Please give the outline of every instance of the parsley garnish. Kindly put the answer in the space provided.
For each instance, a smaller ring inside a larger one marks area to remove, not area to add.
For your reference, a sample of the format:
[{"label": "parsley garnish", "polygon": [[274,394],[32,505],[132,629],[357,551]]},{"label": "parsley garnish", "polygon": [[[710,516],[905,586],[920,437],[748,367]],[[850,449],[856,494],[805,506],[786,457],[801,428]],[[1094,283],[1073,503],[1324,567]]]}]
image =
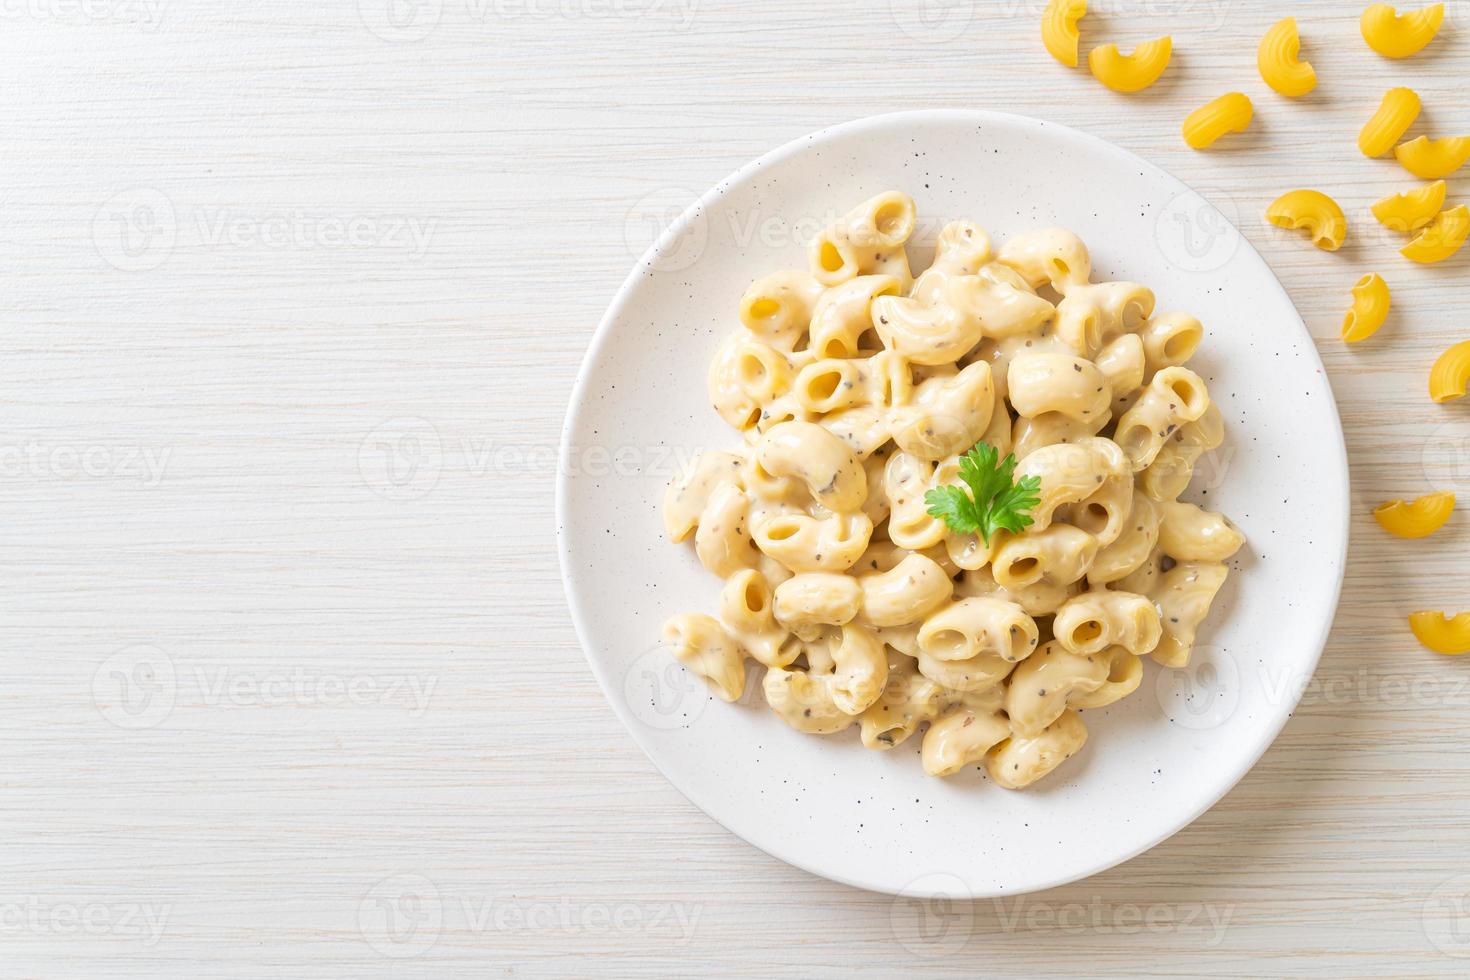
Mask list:
[{"label": "parsley garnish", "polygon": [[992,533],[1002,529],[1016,534],[1034,522],[1028,512],[1039,503],[1040,478],[1036,476],[1028,476],[1013,484],[1014,469],[1018,463],[1013,453],[1000,462],[997,449],[982,441],[959,459],[959,476],[970,492],[959,486],[945,485],[927,491],[924,498],[927,512],[932,516],[942,519],[951,530],[960,534],[978,533],[988,547]]}]

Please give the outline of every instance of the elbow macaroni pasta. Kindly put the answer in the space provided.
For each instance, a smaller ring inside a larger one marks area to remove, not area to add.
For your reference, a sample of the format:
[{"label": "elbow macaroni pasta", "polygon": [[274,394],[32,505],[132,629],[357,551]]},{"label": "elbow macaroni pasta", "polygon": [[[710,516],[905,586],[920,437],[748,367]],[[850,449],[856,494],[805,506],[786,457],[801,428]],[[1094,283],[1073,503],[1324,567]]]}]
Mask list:
[{"label": "elbow macaroni pasta", "polygon": [[1033,291],[1045,283],[1064,295],[1069,288],[1088,284],[1091,273],[1090,253],[1079,237],[1067,230],[1052,228],[1019,234],[1005,243],[996,255],[997,261],[1021,275],[1027,287]]},{"label": "elbow macaroni pasta", "polygon": [[1218,563],[1181,562],[1159,576],[1150,595],[1160,614],[1161,638],[1149,655],[1164,667],[1181,667],[1187,664],[1196,638],[1197,628],[1206,615],[1227,574],[1226,566]]},{"label": "elbow macaroni pasta", "polygon": [[1422,50],[1437,34],[1444,16],[1444,3],[1437,3],[1400,15],[1391,4],[1375,3],[1365,8],[1360,18],[1360,27],[1363,38],[1374,51],[1386,57],[1395,59],[1408,57]]},{"label": "elbow macaroni pasta", "polygon": [[826,287],[837,286],[859,275],[874,274],[893,274],[906,289],[910,277],[903,245],[912,233],[915,219],[912,198],[897,192],[888,192],[870,199],[852,210],[842,219],[826,229],[814,240],[809,250],[809,270],[813,278]]},{"label": "elbow macaroni pasta", "polygon": [[1381,527],[1393,535],[1404,538],[1420,538],[1430,536],[1447,522],[1455,507],[1455,495],[1448,491],[1441,491],[1422,496],[1409,503],[1402,500],[1394,500],[1383,503],[1374,509],[1373,515]]},{"label": "elbow macaroni pasta", "polygon": [[1177,561],[1205,561],[1222,562],[1232,556],[1244,543],[1244,536],[1222,515],[1207,511],[1193,504],[1176,501],[1165,501],[1158,504],[1160,522],[1158,546],[1163,554]]},{"label": "elbow macaroni pasta", "polygon": [[1446,177],[1458,170],[1470,157],[1470,136],[1456,136],[1433,139],[1423,135],[1394,147],[1395,159],[1409,172],[1420,179],[1431,180]]},{"label": "elbow macaroni pasta", "polygon": [[1134,472],[1144,469],[1154,462],[1168,439],[1185,423],[1195,421],[1205,414],[1210,404],[1208,392],[1202,379],[1187,368],[1175,366],[1157,372],[1134,404],[1118,420],[1114,438]]},{"label": "elbow macaroni pasta", "polygon": [[744,656],[734,640],[714,618],[703,614],[681,614],[670,619],[664,626],[663,635],[665,644],[670,647],[676,659],[695,674],[705,679],[719,696],[727,702],[734,702],[743,691],[745,682]]},{"label": "elbow macaroni pasta", "polygon": [[1396,145],[1422,110],[1419,96],[1409,88],[1396,87],[1385,93],[1378,108],[1360,132],[1358,143],[1361,152],[1368,157],[1380,157]]},{"label": "elbow macaroni pasta", "polygon": [[1406,233],[1415,231],[1433,220],[1440,211],[1445,201],[1446,187],[1444,180],[1440,179],[1410,191],[1395,194],[1380,200],[1373,205],[1371,210],[1377,220],[1389,229]]},{"label": "elbow macaroni pasta", "polygon": [[1043,43],[1049,53],[1059,62],[1068,67],[1077,68],[1080,37],[1078,23],[1086,13],[1086,0],[1050,0],[1042,16],[1041,30]]},{"label": "elbow macaroni pasta", "polygon": [[1082,748],[1087,738],[1087,731],[1080,718],[1075,712],[1068,710],[1036,737],[1027,738],[1014,734],[991,749],[985,756],[986,770],[992,780],[1009,790],[1022,788],[1047,775]]},{"label": "elbow macaroni pasta", "polygon": [[1158,502],[1176,499],[1189,484],[1195,465],[1204,452],[1215,449],[1222,443],[1224,434],[1223,421],[1218,408],[1212,403],[1199,418],[1181,426],[1171,438],[1167,439],[1154,459],[1139,475],[1139,488],[1150,500]]},{"label": "elbow macaroni pasta", "polygon": [[1258,70],[1263,80],[1276,92],[1289,97],[1297,97],[1307,94],[1315,88],[1317,79],[1314,68],[1309,62],[1300,59],[1300,42],[1295,17],[1286,17],[1272,26],[1262,38],[1257,53]]},{"label": "elbow macaroni pasta", "polygon": [[1438,403],[1442,403],[1463,397],[1466,391],[1467,382],[1470,382],[1470,341],[1462,341],[1443,352],[1436,360],[1430,371],[1429,380],[1429,390],[1432,400]]},{"label": "elbow macaroni pasta", "polygon": [[1420,230],[1417,236],[1400,249],[1401,254],[1413,261],[1423,264],[1437,263],[1454,255],[1464,243],[1470,232],[1470,210],[1463,204],[1454,208],[1442,211],[1427,225]]},{"label": "elbow macaroni pasta", "polygon": [[1353,300],[1351,308],[1344,317],[1341,332],[1342,339],[1349,343],[1361,341],[1372,335],[1382,326],[1390,309],[1390,291],[1385,281],[1375,272],[1362,277],[1351,289]]},{"label": "elbow macaroni pasta", "polygon": [[[1145,358],[1145,370],[1151,375],[1167,367],[1181,366],[1194,355],[1203,337],[1203,327],[1197,319],[1186,313],[1171,312],[1150,320],[1139,328],[1138,333]],[[1138,388],[1142,383],[1142,377],[1131,387]]]},{"label": "elbow macaroni pasta", "polygon": [[1190,113],[1182,124],[1182,134],[1186,144],[1195,149],[1206,149],[1226,134],[1245,132],[1253,118],[1253,107],[1249,98],[1241,92],[1231,92],[1217,98]]},{"label": "elbow macaroni pasta", "polygon": [[1266,217],[1271,224],[1286,229],[1305,229],[1315,246],[1324,250],[1334,251],[1341,247],[1347,232],[1346,218],[1340,206],[1331,198],[1319,191],[1308,189],[1297,189],[1281,195],[1267,208]]},{"label": "elbow macaroni pasta", "polygon": [[1115,44],[1107,44],[1095,48],[1089,53],[1088,62],[1091,73],[1108,88],[1123,93],[1133,93],[1143,90],[1157,81],[1167,67],[1172,53],[1172,38],[1167,35],[1139,44],[1130,55],[1122,55]]},{"label": "elbow macaroni pasta", "polygon": [[1470,652],[1470,613],[1459,613],[1451,617],[1437,611],[1420,611],[1409,615],[1409,624],[1416,638],[1427,648],[1438,653],[1448,655],[1458,655]]},{"label": "elbow macaroni pasta", "polygon": [[1059,610],[1052,625],[1056,640],[1064,649],[1079,655],[1096,654],[1111,646],[1122,646],[1134,655],[1147,654],[1160,641],[1161,627],[1159,610],[1147,597],[1123,591],[1091,590],[1069,599]]},{"label": "elbow macaroni pasta", "polygon": [[[885,751],[922,732],[919,754],[925,773],[943,777],[977,766],[1002,787],[1019,789],[1055,770],[1088,739],[1079,711],[1111,704],[1141,686],[1143,656],[1181,667],[1243,536],[1221,516],[1178,501],[1200,457],[1223,441],[1223,422],[1202,378],[1185,366],[1204,336],[1200,321],[1180,311],[1155,314],[1155,294],[1136,282],[1093,282],[1088,247],[1070,231],[1045,229],[1014,236],[999,246],[969,221],[944,226],[932,267],[912,277],[904,244],[917,223],[911,199],[891,191],[854,208],[816,238],[808,269],[762,276],[740,298],[736,334],[717,351],[708,378],[712,404],[745,439],[738,451],[700,453],[664,494],[665,529],[672,542],[690,540],[701,565],[724,580],[715,615],[685,613],[669,618],[662,633],[675,658],[728,702],[742,699],[748,660],[765,673],[758,685],[770,710],[796,731],[833,736],[855,727],[864,746]],[[1016,476],[1039,482],[1032,524],[1019,533],[958,534],[927,511],[926,492],[960,482],[959,458],[979,440],[1017,456]],[[1065,26],[1083,4],[1059,2],[1047,13]]]}]

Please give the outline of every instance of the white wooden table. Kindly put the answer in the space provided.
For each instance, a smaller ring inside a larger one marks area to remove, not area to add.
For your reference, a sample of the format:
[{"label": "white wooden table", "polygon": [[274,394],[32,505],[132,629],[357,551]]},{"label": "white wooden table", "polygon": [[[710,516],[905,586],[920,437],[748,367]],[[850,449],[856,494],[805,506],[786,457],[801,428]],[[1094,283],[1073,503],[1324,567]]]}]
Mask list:
[{"label": "white wooden table", "polygon": [[[20,0],[0,6],[0,255],[6,327],[0,334],[0,731],[0,972],[7,976],[638,976],[986,973],[1026,975],[1448,974],[1470,970],[1470,663],[1427,654],[1406,633],[1407,610],[1470,607],[1464,520],[1422,543],[1388,540],[1368,517],[1374,502],[1440,487],[1470,491],[1470,423],[1462,408],[1429,403],[1424,374],[1438,350],[1465,337],[1466,259],[1413,269],[1366,218],[1366,204],[1411,182],[1391,163],[1358,156],[1356,130],[1391,83],[1418,89],[1432,135],[1469,131],[1470,4],[1454,2],[1445,34],[1418,60],[1385,63],[1357,38],[1357,4],[1094,0],[1084,44],[1174,33],[1175,62],[1155,89],[1124,98],[1048,60],[1036,36],[1040,0],[754,3],[747,0],[193,0]],[[745,845],[693,808],[655,772],[612,715],[576,646],[555,565],[551,490],[557,432],[576,367],[603,308],[659,222],[750,157],[823,125],[896,109],[977,106],[1024,112],[1099,134],[1164,166],[1228,209],[1282,278],[1318,341],[1341,408],[1353,463],[1354,540],[1338,623],[1301,708],[1263,761],[1218,807],[1156,850],[1090,881],[1009,902],[916,906],[811,878]],[[1280,191],[1305,183],[1339,197],[1353,221],[1349,246],[1330,256],[1264,226],[1259,211]],[[1297,103],[1273,96],[1254,74],[1255,44],[1269,22],[1296,13],[1321,87]],[[1253,95],[1258,124],[1220,153],[1194,154],[1177,136],[1187,110],[1230,88]],[[1375,340],[1349,352],[1335,337],[1349,285],[1374,268],[1394,285],[1394,319]]]}]

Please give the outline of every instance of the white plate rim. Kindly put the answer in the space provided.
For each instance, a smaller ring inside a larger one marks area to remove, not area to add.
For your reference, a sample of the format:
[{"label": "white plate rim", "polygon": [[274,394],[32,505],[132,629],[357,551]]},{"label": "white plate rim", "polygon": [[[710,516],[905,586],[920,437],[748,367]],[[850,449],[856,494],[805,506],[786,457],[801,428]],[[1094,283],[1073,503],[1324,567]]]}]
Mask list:
[{"label": "white plate rim", "polygon": [[[1118,155],[1184,191],[1198,193],[1172,174],[1132,152],[1082,130],[1019,114],[980,109],[924,109],[892,112],[858,118],[797,137],[748,162],[709,189],[675,219],[635,263],[601,319],[578,368],[560,436],[554,507],[559,568],[571,618],[582,652],[616,716],[653,765],[685,799],[726,830],[774,858],[819,877],[864,890],[915,897],[955,897],[952,892],[907,888],[900,892],[857,875],[836,873],[804,861],[799,852],[763,843],[734,829],[691,798],[657,759],[626,704],[614,694],[616,686],[590,651],[589,629],[571,585],[567,509],[573,472],[571,437],[589,403],[587,387],[590,372],[634,292],[643,272],[711,205],[737,183],[773,164],[835,138],[903,122],[989,122],[1047,130],[1089,144],[1102,152]],[[1260,260],[1272,283],[1296,315],[1295,326],[1300,330],[1330,402],[1335,452],[1331,454],[1342,489],[1339,519],[1339,546],[1329,608],[1306,662],[1308,680],[1317,669],[1337,613],[1350,543],[1351,485],[1345,437],[1330,380],[1315,343],[1284,287],[1258,249],[1241,233],[1239,242]],[[1218,792],[1150,841],[1121,856],[1111,855],[1091,866],[1058,875],[1026,888],[994,893],[1009,896],[1034,893],[1082,880],[1124,863],[1168,840],[1218,803],[1254,768],[1295,712],[1306,685],[1301,685],[1281,702],[1278,717],[1258,729],[1258,738],[1237,770],[1219,782]],[[989,893],[975,893],[973,899],[995,897]]]}]

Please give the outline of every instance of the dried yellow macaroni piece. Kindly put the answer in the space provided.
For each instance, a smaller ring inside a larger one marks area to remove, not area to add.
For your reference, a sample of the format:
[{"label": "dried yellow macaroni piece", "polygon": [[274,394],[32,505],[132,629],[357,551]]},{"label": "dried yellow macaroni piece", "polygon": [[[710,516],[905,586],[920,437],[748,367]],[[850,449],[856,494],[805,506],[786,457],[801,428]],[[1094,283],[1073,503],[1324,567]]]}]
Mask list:
[{"label": "dried yellow macaroni piece", "polygon": [[1375,3],[1365,8],[1360,18],[1360,29],[1367,44],[1379,54],[1389,58],[1406,58],[1422,50],[1436,35],[1443,21],[1444,3],[1437,3],[1400,15],[1391,4]]},{"label": "dried yellow macaroni piece", "polygon": [[1446,177],[1458,170],[1470,157],[1470,137],[1464,136],[1446,137],[1432,140],[1425,136],[1419,136],[1413,140],[1394,146],[1395,158],[1404,168],[1417,177],[1428,180]]},{"label": "dried yellow macaroni piece", "polygon": [[1153,84],[1162,75],[1168,64],[1172,53],[1172,38],[1168,35],[1139,44],[1130,55],[1122,55],[1115,44],[1107,44],[1095,48],[1089,53],[1088,62],[1092,74],[1112,90],[1124,93],[1138,92]]},{"label": "dried yellow macaroni piece", "polygon": [[1086,0],[1050,0],[1042,16],[1041,31],[1044,45],[1049,53],[1059,62],[1069,67],[1077,68],[1080,35],[1078,23],[1086,13]]},{"label": "dried yellow macaroni piece", "polygon": [[1464,204],[1454,208],[1443,211],[1412,240],[1399,250],[1405,257],[1422,264],[1432,264],[1445,260],[1457,252],[1470,234],[1470,212]]},{"label": "dried yellow macaroni piece", "polygon": [[1258,69],[1263,80],[1275,91],[1289,97],[1298,97],[1313,91],[1317,81],[1315,71],[1310,63],[1299,58],[1300,42],[1295,17],[1285,17],[1271,27],[1262,39],[1258,48]]},{"label": "dried yellow macaroni piece", "polygon": [[1241,92],[1231,92],[1217,98],[1190,113],[1182,124],[1182,134],[1185,141],[1192,149],[1203,149],[1210,146],[1225,134],[1243,132],[1248,128],[1253,116],[1253,106],[1248,97]]},{"label": "dried yellow macaroni piece", "polygon": [[1435,218],[1445,202],[1446,188],[1444,180],[1440,179],[1410,191],[1395,194],[1380,200],[1372,206],[1372,213],[1379,222],[1392,230],[1408,233],[1415,231]]},{"label": "dried yellow macaroni piece", "polygon": [[1375,333],[1382,325],[1390,309],[1390,291],[1385,281],[1375,272],[1362,277],[1351,290],[1353,301],[1352,306],[1346,314],[1342,325],[1341,336],[1344,341],[1354,343],[1365,339]]},{"label": "dried yellow macaroni piece", "polygon": [[1287,229],[1306,229],[1314,245],[1324,250],[1335,251],[1342,245],[1347,233],[1346,218],[1341,208],[1333,199],[1318,191],[1309,189],[1297,189],[1281,195],[1266,209],[1266,218],[1275,226]]},{"label": "dried yellow macaroni piece", "polygon": [[1421,111],[1421,101],[1417,93],[1408,88],[1396,87],[1387,91],[1383,97],[1378,108],[1360,132],[1358,143],[1361,152],[1367,157],[1379,157],[1393,148],[1399,141]]},{"label": "dried yellow macaroni piece", "polygon": [[1461,613],[1449,618],[1441,611],[1420,611],[1412,613],[1409,617],[1410,628],[1421,644],[1434,652],[1447,655],[1457,655],[1470,652],[1470,613]]},{"label": "dried yellow macaroni piece", "polygon": [[1429,392],[1433,402],[1442,403],[1461,398],[1466,392],[1466,386],[1470,379],[1470,341],[1462,341],[1443,352],[1432,366],[1429,376]]},{"label": "dried yellow macaroni piece", "polygon": [[1411,502],[1400,500],[1387,501],[1374,509],[1373,516],[1384,530],[1398,537],[1411,539],[1427,537],[1442,527],[1448,520],[1455,508],[1455,495],[1448,491],[1439,491],[1422,496]]}]

